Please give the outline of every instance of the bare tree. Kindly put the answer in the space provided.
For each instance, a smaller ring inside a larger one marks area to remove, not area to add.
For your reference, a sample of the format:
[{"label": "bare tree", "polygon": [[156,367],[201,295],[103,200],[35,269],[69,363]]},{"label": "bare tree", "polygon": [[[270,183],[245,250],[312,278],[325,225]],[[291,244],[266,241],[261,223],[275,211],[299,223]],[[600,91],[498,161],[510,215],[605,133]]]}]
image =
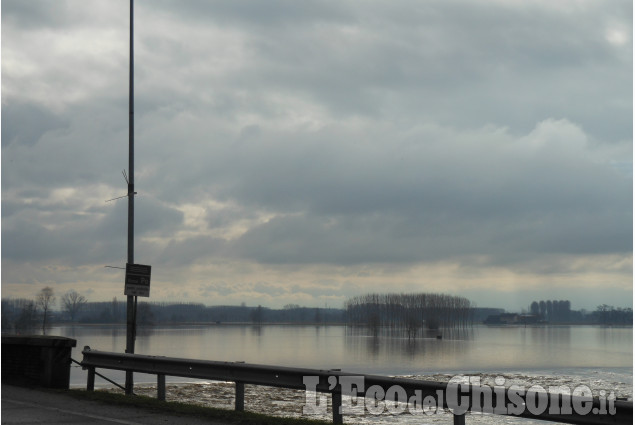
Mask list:
[{"label": "bare tree", "polygon": [[87,302],[87,299],[74,290],[70,290],[63,295],[61,299],[64,310],[69,314],[71,321],[75,320],[77,314],[81,309]]},{"label": "bare tree", "polygon": [[53,289],[49,287],[44,287],[37,296],[36,301],[36,305],[41,309],[43,318],[42,325],[42,332],[44,336],[46,330],[46,326],[50,308],[55,304],[55,298]]}]

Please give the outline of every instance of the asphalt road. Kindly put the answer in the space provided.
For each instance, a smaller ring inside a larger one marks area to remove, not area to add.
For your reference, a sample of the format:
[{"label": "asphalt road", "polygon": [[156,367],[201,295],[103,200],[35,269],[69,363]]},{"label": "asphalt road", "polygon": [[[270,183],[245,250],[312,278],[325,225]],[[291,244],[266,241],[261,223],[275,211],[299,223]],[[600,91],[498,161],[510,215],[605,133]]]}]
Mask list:
[{"label": "asphalt road", "polygon": [[141,408],[125,406],[111,405],[94,401],[76,399],[68,395],[8,385],[2,382],[1,389],[1,424],[97,424],[101,425],[114,424],[137,425],[163,424],[168,425],[211,425],[224,425],[228,423],[200,419],[189,416],[151,412]]}]

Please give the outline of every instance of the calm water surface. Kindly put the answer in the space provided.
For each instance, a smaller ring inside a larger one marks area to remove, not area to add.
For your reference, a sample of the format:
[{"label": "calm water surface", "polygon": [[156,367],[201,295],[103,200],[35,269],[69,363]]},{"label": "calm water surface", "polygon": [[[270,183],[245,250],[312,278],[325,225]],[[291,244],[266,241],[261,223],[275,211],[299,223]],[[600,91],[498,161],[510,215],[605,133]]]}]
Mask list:
[{"label": "calm water surface", "polygon": [[[539,372],[549,374],[605,372],[629,376],[632,385],[633,343],[633,328],[610,328],[590,326],[515,327],[492,327],[478,326],[462,332],[443,331],[443,340],[436,339],[435,334],[413,340],[380,335],[376,337],[342,326],[298,326],[270,325],[258,327],[247,325],[208,325],[204,326],[162,326],[138,329],[135,353],[141,354],[223,361],[243,361],[253,363],[313,368],[339,368],[345,371],[392,375],[422,375],[440,373],[471,373]],[[53,328],[50,333],[75,338],[78,342],[72,354],[75,359],[81,360],[81,348],[86,345],[96,350],[124,352],[126,335],[125,326],[63,326]],[[73,371],[72,381],[77,384],[86,382],[80,369]]]},{"label": "calm water surface", "polygon": [[[496,377],[504,377],[506,385],[565,386],[572,389],[580,385],[587,385],[597,394],[601,389],[632,400],[632,377],[633,347],[632,328],[607,328],[591,326],[515,327],[478,327],[460,332],[443,331],[443,338],[438,340],[435,333],[412,340],[384,335],[373,336],[363,331],[349,329],[343,326],[291,326],[209,325],[205,326],[167,326],[139,329],[135,351],[140,354],[224,361],[241,361],[263,364],[324,369],[339,368],[345,371],[384,375],[394,375],[447,382],[454,375],[480,375],[483,383],[492,385]],[[167,399],[229,409],[233,409],[234,384],[168,377]],[[246,409],[278,416],[300,417],[306,395],[303,391],[268,388],[246,385]],[[126,336],[125,326],[65,326],[53,328],[50,333],[77,339],[77,346],[72,357],[80,361],[82,347],[87,345],[96,350],[124,352]],[[389,414],[346,417],[345,423],[381,425],[390,424],[447,424],[453,422],[449,414],[443,412],[437,415],[422,417],[406,413],[398,416]],[[471,414],[466,422],[475,425],[538,425],[542,422],[492,415]],[[135,393],[156,396],[156,376],[135,374]],[[74,366],[71,372],[71,385],[81,387],[86,386],[86,372]],[[122,385],[125,378],[121,371],[101,371]],[[111,386],[107,382],[97,378],[96,385]],[[320,419],[330,420],[330,412]]]}]

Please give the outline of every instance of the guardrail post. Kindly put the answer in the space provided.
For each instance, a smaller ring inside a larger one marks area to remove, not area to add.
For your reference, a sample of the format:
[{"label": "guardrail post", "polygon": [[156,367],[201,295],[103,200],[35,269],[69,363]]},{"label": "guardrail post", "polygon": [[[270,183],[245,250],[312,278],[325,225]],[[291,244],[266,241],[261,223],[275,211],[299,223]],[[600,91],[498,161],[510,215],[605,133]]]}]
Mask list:
[{"label": "guardrail post", "polygon": [[465,414],[454,414],[453,412],[453,424],[456,425],[465,425]]},{"label": "guardrail post", "polygon": [[157,374],[157,399],[160,401],[165,401],[166,397],[165,375],[163,374]]},{"label": "guardrail post", "polygon": [[341,412],[342,400],[342,396],[341,392],[332,392],[332,406],[333,424],[343,424],[343,416]]},{"label": "guardrail post", "polygon": [[95,368],[93,367],[88,367],[87,378],[87,391],[94,391],[95,377]]},{"label": "guardrail post", "polygon": [[244,391],[245,389],[244,384],[245,383],[236,381],[235,386],[235,410],[238,411],[244,411]]}]

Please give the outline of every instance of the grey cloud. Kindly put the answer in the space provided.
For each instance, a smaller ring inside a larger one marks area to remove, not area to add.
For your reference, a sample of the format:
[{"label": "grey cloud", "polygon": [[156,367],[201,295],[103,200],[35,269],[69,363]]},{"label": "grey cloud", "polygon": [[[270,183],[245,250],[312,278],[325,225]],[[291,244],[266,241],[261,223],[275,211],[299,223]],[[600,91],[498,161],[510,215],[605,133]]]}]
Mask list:
[{"label": "grey cloud", "polygon": [[[242,112],[252,107],[257,114],[270,114],[271,105],[266,100],[277,93],[297,97],[324,105],[335,116],[361,115],[434,120],[443,124],[465,128],[491,123],[524,133],[546,116],[566,117],[585,126],[593,135],[610,134],[610,141],[630,138],[632,113],[624,113],[624,108],[630,109],[631,100],[625,87],[632,85],[631,40],[621,47],[608,45],[604,31],[616,21],[630,34],[632,9],[630,2],[616,2],[612,7],[602,7],[597,4],[565,8],[542,4],[516,4],[512,7],[489,2],[417,2],[348,4],[339,2],[296,3],[176,2],[152,2],[152,7],[141,5],[139,45],[155,41],[137,62],[139,114],[173,103],[195,106],[202,92],[220,106],[213,112],[227,114],[225,107],[236,103],[240,89],[249,93],[249,104],[240,104]],[[220,22],[232,22],[231,29],[244,36],[242,62],[225,75],[219,65],[232,64],[231,59],[214,62],[227,52],[213,50],[217,47],[204,31],[207,27],[225,28]],[[168,16],[171,27],[169,42],[157,28]],[[125,81],[125,64],[121,64],[121,80]],[[149,73],[162,77],[153,82]],[[592,102],[576,100],[594,98]]]},{"label": "grey cloud", "polygon": [[[61,247],[57,245],[56,240],[51,237],[51,232],[33,220],[29,220],[26,216],[28,214],[22,214],[22,217],[11,220],[3,219],[2,234],[2,244],[3,258],[25,261],[28,261],[36,258],[41,259],[49,259],[54,258],[60,251]],[[76,251],[79,247],[71,241],[68,241],[65,246],[72,245],[68,251]]]},{"label": "grey cloud", "polygon": [[[632,249],[632,1],[561,4],[557,2],[291,2],[175,1],[137,2],[136,61],[136,167],[138,252],[152,262],[179,265],[229,260],[281,265],[437,262],[488,255],[487,265],[530,264],[542,255],[625,254]],[[54,189],[105,186],[108,193],[126,193],[120,171],[127,167],[128,139],[126,3],[98,2],[99,16],[84,2],[40,2],[4,1],[3,14],[3,59],[2,224],[3,257],[17,261],[110,262],[125,259],[125,199],[109,206],[43,202]],[[207,200],[224,202],[231,206],[207,211],[206,224],[214,230],[267,215],[274,217],[231,241],[200,234],[185,238],[183,214],[174,207],[186,204],[208,205]],[[55,30],[89,37],[59,50],[47,48],[56,42]],[[608,42],[605,31],[616,28],[626,34],[620,43]],[[38,85],[21,68],[38,70]],[[68,53],[77,47],[87,58]]]},{"label": "grey cloud", "polygon": [[[127,204],[125,200],[110,205],[106,204],[98,211],[87,212],[76,208],[80,203],[78,199],[65,206],[46,207],[36,202],[29,207],[17,201],[5,201],[15,210],[20,212],[3,217],[2,236],[3,257],[35,262],[55,260],[76,264],[120,261],[126,257],[127,224]],[[136,219],[135,236],[139,238],[164,234],[173,234],[183,220],[181,212],[153,200],[145,199],[138,204]]]},{"label": "grey cloud", "polygon": [[[110,26],[114,25],[124,29],[128,22],[128,2],[122,2],[114,3],[109,0],[93,0],[90,4],[77,0],[31,0],[27,1],[13,0],[3,1],[2,8],[2,25],[15,26],[28,31],[60,31],[85,27],[94,29],[99,26]],[[119,22],[112,22],[113,18],[119,18]],[[5,31],[3,26],[3,36]]]},{"label": "grey cloud", "polygon": [[[507,202],[506,207],[514,210],[561,206],[574,209],[586,206],[594,208],[621,197],[629,182],[613,171],[608,164],[597,164],[588,158],[586,145],[551,147],[557,138],[572,137],[565,133],[571,126],[564,121],[562,135],[556,123],[550,141],[538,149],[516,150],[525,143],[496,131],[467,133],[440,130],[422,131],[402,139],[398,129],[391,128],[384,133],[371,125],[357,134],[322,132],[304,140],[298,135],[270,135],[271,140],[255,142],[247,148],[229,152],[223,161],[226,165],[225,175],[234,175],[222,194],[272,208],[307,208],[317,211],[339,213],[384,210],[421,209],[422,205],[429,209],[449,210],[450,204],[471,215],[480,210],[493,215],[501,207],[496,201],[512,195],[515,202]],[[241,174],[233,174],[232,169],[241,170]],[[355,138],[364,140],[356,145]]]},{"label": "grey cloud", "polygon": [[[332,128],[314,133],[274,133],[253,129],[240,135],[240,140],[219,142],[200,147],[196,167],[181,167],[183,180],[191,180],[198,196],[230,200],[241,208],[209,212],[209,224],[228,223],[248,210],[274,212],[278,217],[250,231],[240,239],[214,252],[224,256],[245,257],[266,263],[337,263],[436,261],[453,256],[488,255],[499,264],[514,263],[542,252],[563,253],[602,253],[627,252],[632,249],[630,215],[632,211],[632,181],[612,166],[602,145],[592,145],[582,130],[568,121],[546,120],[527,135],[517,137],[497,128],[466,132],[431,126],[412,129],[387,128],[368,123],[366,129]],[[625,158],[632,151],[625,145],[622,151]]]},{"label": "grey cloud", "polygon": [[157,254],[153,262],[171,266],[175,266],[190,265],[202,261],[208,260],[212,258],[222,261],[223,259],[228,257],[227,250],[227,242],[223,239],[205,236],[200,235],[188,238],[184,240],[170,240],[167,246]]},{"label": "grey cloud", "polygon": [[[345,23],[336,23],[328,30],[320,31],[311,26],[291,30],[284,27],[271,27],[254,37],[249,53],[251,66],[229,77],[230,86],[253,88],[255,96],[261,95],[263,87],[270,87],[279,93],[306,97],[327,107],[333,115],[407,116],[436,120],[442,123],[466,127],[490,123],[515,127],[520,131],[527,131],[537,122],[548,116],[565,116],[577,122],[583,121],[596,136],[600,129],[611,130],[613,140],[625,139],[630,133],[630,114],[623,114],[615,99],[622,99],[627,106],[631,71],[628,59],[619,55],[630,47],[614,48],[604,38],[604,32],[614,16],[593,8],[559,12],[536,7],[507,7],[471,2],[459,5],[442,2],[432,4],[417,2],[413,4],[391,4],[390,8],[366,17],[378,7],[370,4],[355,10],[357,17]],[[596,103],[570,102],[593,95]],[[606,95],[598,99],[598,83]],[[577,19],[569,19],[568,13],[576,13]]]},{"label": "grey cloud", "polygon": [[614,220],[626,221],[628,213],[603,216],[581,214],[552,217],[547,213],[536,217],[516,216],[505,219],[458,219],[450,214],[427,215],[422,210],[422,216],[414,218],[405,218],[395,214],[357,216],[317,217],[295,216],[275,219],[251,230],[234,245],[238,256],[269,264],[333,264],[344,265],[378,263],[402,264],[453,260],[459,262],[470,262],[469,258],[486,256],[488,264],[512,268],[530,262],[543,255],[621,253],[628,253],[633,247],[626,228],[615,224]]},{"label": "grey cloud", "polygon": [[235,244],[235,249],[239,256],[250,258],[263,263],[282,264],[351,264],[377,262],[412,262],[420,257],[411,244],[396,244],[387,227],[390,219],[386,217],[378,218],[359,217],[338,219],[325,217],[292,216],[278,218],[251,230]]},{"label": "grey cloud", "polygon": [[57,115],[39,105],[33,104],[13,102],[9,102],[2,105],[2,143],[3,147],[12,143],[24,145],[31,147],[36,144],[45,133],[56,130],[66,128],[69,123],[68,119]]},{"label": "grey cloud", "polygon": [[9,22],[20,27],[30,29],[39,29],[46,27],[57,28],[71,24],[76,21],[73,13],[73,9],[69,3],[64,1],[36,0],[31,1],[5,1],[2,7],[2,19],[4,23]]},{"label": "grey cloud", "polygon": [[[525,143],[507,136],[495,143],[486,142],[487,134],[476,134],[474,140],[442,142],[445,149],[437,150],[430,141],[410,148],[406,157],[400,151],[408,145],[402,141],[373,145],[371,149],[344,152],[337,143],[323,142],[320,150],[305,146],[301,149],[285,145],[286,149],[270,149],[275,144],[267,143],[269,152],[254,152],[255,162],[239,168],[250,172],[227,189],[235,199],[268,210],[293,211],[297,214],[284,214],[248,232],[237,244],[240,253],[263,262],[319,262],[334,263],[435,261],[454,256],[489,255],[502,261],[512,260],[511,251],[521,255],[544,253],[601,253],[628,252],[632,249],[630,217],[632,210],[632,182],[606,164],[598,164],[588,158],[588,145],[575,138],[583,137],[567,122],[546,122],[527,138],[572,139],[549,142],[528,152],[514,150]],[[538,134],[546,127],[547,136]],[[466,137],[456,132],[454,138]]]},{"label": "grey cloud", "polygon": [[[10,188],[30,189],[36,187],[40,190],[63,187],[79,187],[89,184],[103,184],[120,187],[125,194],[125,183],[121,175],[121,170],[127,167],[128,138],[125,109],[117,112],[112,103],[107,101],[102,104],[78,105],[63,115],[67,125],[54,131],[46,132],[39,138],[37,148],[24,143],[13,143],[7,146],[3,145],[2,154],[2,186],[4,191]],[[15,128],[10,123],[9,127],[19,134],[32,132],[28,128],[30,115],[26,115],[25,119],[17,120]]]},{"label": "grey cloud", "polygon": [[172,207],[166,205],[155,199],[149,197],[137,196],[135,200],[135,211],[138,218],[135,225],[135,230],[140,236],[151,235],[171,235],[183,222],[184,216],[182,212]]},{"label": "grey cloud", "polygon": [[164,9],[165,13],[178,15],[188,20],[203,21],[203,22],[212,21],[217,24],[230,26],[247,24],[257,27],[270,27],[291,26],[296,27],[312,23],[324,21],[330,22],[351,17],[345,4],[335,1],[317,1],[311,0],[300,3],[290,0],[272,0],[264,3],[256,0],[251,0],[240,2],[236,2],[229,0],[211,2],[202,0],[181,1],[177,2],[165,0],[151,2],[153,8],[159,7]]},{"label": "grey cloud", "polygon": [[216,209],[212,209],[208,210],[206,216],[208,225],[212,229],[225,228],[241,220],[248,219],[253,219],[257,218],[255,211],[251,211],[248,209],[236,206],[229,206]]}]

